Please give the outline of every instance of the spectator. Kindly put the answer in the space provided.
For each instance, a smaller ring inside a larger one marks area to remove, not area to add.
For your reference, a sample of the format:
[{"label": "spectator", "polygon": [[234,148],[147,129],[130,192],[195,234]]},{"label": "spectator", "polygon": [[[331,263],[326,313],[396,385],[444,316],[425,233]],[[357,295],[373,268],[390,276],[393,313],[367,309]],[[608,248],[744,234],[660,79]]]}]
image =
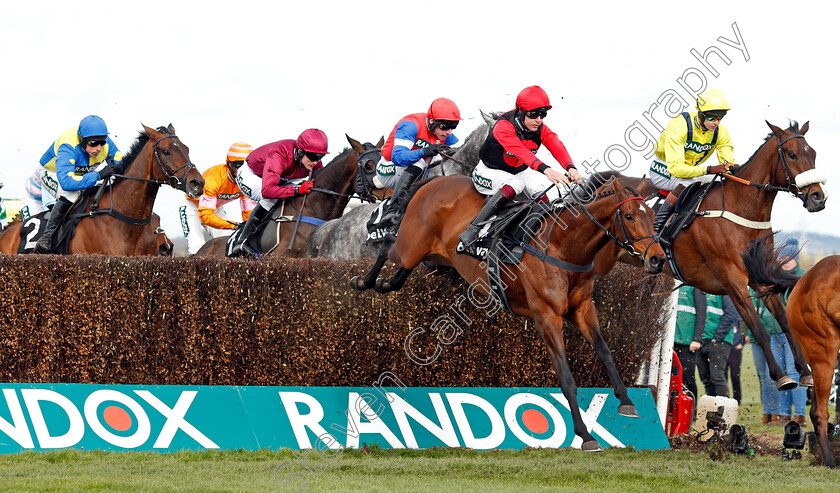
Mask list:
[{"label": "spectator", "polygon": [[699,350],[697,358],[698,370],[707,395],[729,397],[729,390],[726,376],[727,364],[731,349],[734,336],[734,328],[741,319],[728,295],[707,295],[707,318],[702,339],[702,345]]},{"label": "spectator", "polygon": [[743,333],[737,325],[734,329],[733,346],[728,361],[727,370],[731,383],[733,393],[733,397],[740,405],[742,398],[742,392],[741,387],[740,374],[742,359],[742,352],[745,341]]},{"label": "spectator", "polygon": [[706,321],[706,295],[701,291],[690,286],[684,285],[679,290],[674,347],[683,369],[682,381],[685,386],[692,394],[695,399],[697,398],[696,373],[696,352],[701,345],[702,336]]}]

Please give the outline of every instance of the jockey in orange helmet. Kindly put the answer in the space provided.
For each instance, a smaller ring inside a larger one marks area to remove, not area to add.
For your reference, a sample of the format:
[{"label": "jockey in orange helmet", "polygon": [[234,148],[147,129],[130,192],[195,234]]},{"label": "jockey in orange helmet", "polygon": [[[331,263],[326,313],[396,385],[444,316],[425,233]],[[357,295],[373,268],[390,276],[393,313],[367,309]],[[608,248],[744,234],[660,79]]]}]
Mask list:
[{"label": "jockey in orange helmet", "polygon": [[235,180],[238,169],[242,166],[252,149],[247,143],[238,142],[230,146],[225,163],[211,167],[202,174],[205,180],[203,195],[197,199],[192,199],[187,196],[184,203],[179,209],[182,228],[187,241],[189,255],[194,255],[206,241],[205,235],[216,237],[224,236],[241,224],[236,221],[229,220],[222,206],[239,198],[242,215],[242,220],[246,221],[256,203],[241,192]]},{"label": "jockey in orange helmet", "polygon": [[[536,197],[553,183],[567,185],[571,182],[579,182],[581,179],[564,145],[553,131],[546,126],[543,121],[552,106],[545,91],[538,86],[531,86],[522,90],[517,96],[515,109],[501,115],[493,126],[480,151],[480,160],[472,175],[475,187],[482,195],[492,195],[474,220],[458,238],[462,241],[457,250],[475,255],[475,243],[482,223],[498,213],[515,195],[525,192],[530,197],[547,200],[546,196]],[[534,155],[543,143],[566,172],[554,169]]]},{"label": "jockey in orange helmet", "polygon": [[[729,131],[719,123],[730,109],[725,96],[719,89],[708,89],[699,95],[697,102],[697,111],[685,112],[673,119],[657,141],[656,154],[650,167],[650,175],[652,183],[659,188],[670,192],[654,218],[654,233],[658,236],[674,209],[678,196],[687,185],[696,182],[710,182],[718,173],[729,173],[729,169],[735,165],[733,145]],[[699,166],[711,156],[712,151],[716,151],[719,165]]]},{"label": "jockey in orange helmet", "polygon": [[241,166],[237,175],[237,183],[241,191],[257,203],[245,224],[236,244],[232,245],[231,256],[238,256],[244,254],[256,254],[246,242],[257,232],[258,225],[264,221],[276,203],[280,199],[308,194],[312,191],[313,181],[305,179],[314,171],[323,167],[321,160],[328,152],[328,140],[326,134],[318,129],[312,128],[303,131],[297,139],[282,140],[262,146],[254,150],[248,157],[246,166]]},{"label": "jockey in orange helmet", "polygon": [[424,172],[433,157],[459,141],[452,133],[462,119],[458,107],[453,101],[446,98],[438,98],[432,102],[427,112],[411,114],[402,118],[393,129],[382,149],[382,158],[376,168],[377,177],[384,187],[393,189],[393,194],[385,207],[384,213],[379,225],[384,228],[396,229],[402,213],[406,206],[406,198],[413,182]]}]

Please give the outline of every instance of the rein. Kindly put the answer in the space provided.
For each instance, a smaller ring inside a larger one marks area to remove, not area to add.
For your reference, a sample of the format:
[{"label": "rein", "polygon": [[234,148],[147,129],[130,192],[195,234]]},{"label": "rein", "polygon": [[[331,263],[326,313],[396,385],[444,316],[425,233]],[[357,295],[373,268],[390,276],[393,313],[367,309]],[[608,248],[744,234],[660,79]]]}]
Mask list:
[{"label": "rein", "polygon": [[[573,205],[580,205],[582,209],[589,219],[595,224],[614,242],[619,246],[627,251],[632,257],[643,257],[643,254],[636,252],[632,244],[653,237],[653,234],[637,238],[632,238],[627,231],[623,218],[620,212],[620,206],[630,201],[639,200],[645,201],[643,197],[639,196],[630,197],[619,202],[617,194],[615,203],[616,211],[613,217],[611,230],[615,230],[617,221],[622,234],[623,240],[619,240],[618,237],[596,220],[583,204],[578,203]],[[609,191],[595,197],[600,197],[615,194],[615,191]]]},{"label": "rein", "polygon": [[[797,198],[803,194],[801,188],[792,181],[789,166],[782,147],[788,141],[795,138],[805,138],[800,134],[795,134],[783,140],[777,135],[777,162],[773,169],[773,174],[781,161],[787,183],[787,187],[772,185],[770,182],[766,183],[761,183],[753,182],[733,175],[725,174],[721,174],[725,178],[744,185],[751,186],[773,192],[787,192]],[[795,193],[791,188],[796,188]]]},{"label": "rein", "polygon": [[[185,164],[174,170],[169,169],[164,163],[157,148],[158,144],[167,138],[176,139],[178,135],[168,134],[153,142],[153,151],[156,162],[168,180],[159,180],[128,176],[124,174],[113,174],[117,178],[146,182],[159,185],[168,184],[179,190],[185,190],[186,177],[191,170],[197,168],[180,146],[174,145],[186,160]],[[123,222],[131,225],[142,226],[150,224],[152,215],[145,218],[135,218],[124,214],[114,208],[113,199],[113,184],[111,180],[103,184],[97,193],[88,213],[81,214],[80,217],[93,217],[101,215],[110,215]],[[98,209],[98,203],[107,185],[110,192],[110,207],[106,209]],[[127,167],[124,173],[138,160],[134,159]],[[184,170],[181,177],[175,176],[180,170]]]}]

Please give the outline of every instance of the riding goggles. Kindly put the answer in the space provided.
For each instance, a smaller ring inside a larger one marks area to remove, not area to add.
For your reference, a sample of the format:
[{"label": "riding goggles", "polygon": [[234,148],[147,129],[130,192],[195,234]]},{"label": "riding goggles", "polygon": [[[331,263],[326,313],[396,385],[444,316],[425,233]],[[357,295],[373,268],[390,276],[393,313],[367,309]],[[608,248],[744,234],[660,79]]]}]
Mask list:
[{"label": "riding goggles", "polygon": [[537,108],[533,110],[526,112],[526,116],[531,119],[541,118],[545,118],[547,116],[548,108],[546,107],[540,107],[542,108]]},{"label": "riding goggles", "polygon": [[96,147],[103,146],[105,145],[107,141],[103,139],[89,139],[85,141],[85,145],[89,147]]},{"label": "riding goggles", "polygon": [[449,130],[453,130],[457,128],[459,121],[439,120],[438,119],[437,124],[440,129],[444,131]]},{"label": "riding goggles", "polygon": [[315,162],[319,161],[326,155],[323,153],[318,153],[310,152],[306,151],[304,154],[310,161]]},{"label": "riding goggles", "polygon": [[708,121],[720,121],[722,118],[722,116],[714,115],[705,115],[705,120]]}]

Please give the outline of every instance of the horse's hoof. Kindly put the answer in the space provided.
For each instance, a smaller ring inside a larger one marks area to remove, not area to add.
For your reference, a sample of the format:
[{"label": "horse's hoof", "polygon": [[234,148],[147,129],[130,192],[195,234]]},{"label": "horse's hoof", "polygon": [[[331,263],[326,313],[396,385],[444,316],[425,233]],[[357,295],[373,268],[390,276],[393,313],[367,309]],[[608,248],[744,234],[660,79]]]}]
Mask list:
[{"label": "horse's hoof", "polygon": [[801,376],[800,378],[799,385],[803,387],[812,388],[814,387],[814,382],[813,377],[812,375],[809,375],[805,376]]},{"label": "horse's hoof", "polygon": [[604,450],[598,442],[598,441],[593,439],[585,442],[581,445],[581,450],[585,452],[601,452]]},{"label": "horse's hoof", "polygon": [[363,277],[359,276],[354,276],[350,281],[351,287],[359,291],[364,291],[370,288],[366,285]]},{"label": "horse's hoof", "polygon": [[785,375],[777,381],[777,390],[782,391],[795,389],[799,385],[793,379]]},{"label": "horse's hoof", "polygon": [[633,404],[626,404],[618,406],[618,414],[622,416],[635,418],[639,417],[637,410]]},{"label": "horse's hoof", "polygon": [[383,278],[378,278],[375,283],[374,288],[376,292],[382,293],[386,293],[390,291],[387,279]]}]

